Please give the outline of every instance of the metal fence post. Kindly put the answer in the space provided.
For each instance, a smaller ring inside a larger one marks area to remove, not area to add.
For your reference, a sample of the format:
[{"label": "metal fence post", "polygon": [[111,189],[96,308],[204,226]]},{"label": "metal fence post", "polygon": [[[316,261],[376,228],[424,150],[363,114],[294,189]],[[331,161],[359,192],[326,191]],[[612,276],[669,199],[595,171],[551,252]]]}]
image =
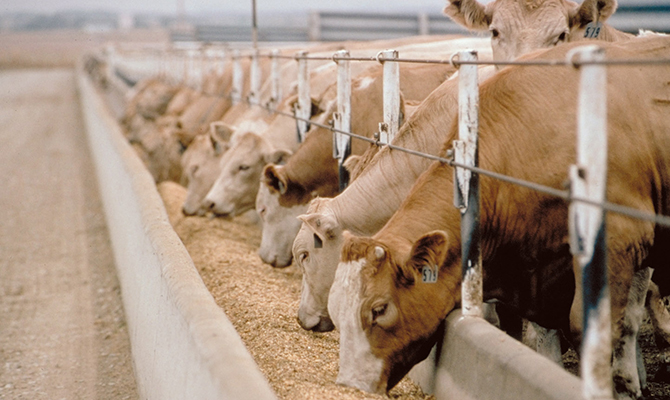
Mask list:
[{"label": "metal fence post", "polygon": [[387,144],[391,142],[399,130],[400,120],[400,94],[399,63],[386,60],[398,58],[398,50],[385,50],[379,53],[383,60],[383,102],[384,100],[383,110],[384,122],[379,124],[379,130],[380,134],[379,139],[381,143]]},{"label": "metal fence post", "polygon": [[276,109],[280,101],[282,96],[280,83],[281,75],[279,59],[279,50],[276,49],[271,51],[271,97],[267,105],[271,109]]},{"label": "metal fence post", "polygon": [[108,79],[110,79],[114,76],[115,72],[116,62],[116,53],[114,44],[108,43],[106,47],[107,57],[107,71],[106,71]]},{"label": "metal fence post", "polygon": [[[466,316],[483,317],[483,290],[482,267],[480,245],[480,222],[479,176],[463,168],[456,167],[454,171],[454,204],[461,212],[462,270],[462,314]],[[458,110],[459,122],[459,140],[454,141],[454,160],[459,163],[474,167],[478,166],[478,118],[479,94],[477,65],[459,65],[459,106]],[[472,50],[458,52],[458,61],[477,61],[477,51]]]},{"label": "metal fence post", "polygon": [[[605,212],[602,208],[577,202],[571,202],[569,210],[569,223],[571,242],[571,249],[581,271],[575,271],[577,277],[581,276],[583,303],[583,338],[581,356],[581,372],[584,396],[588,399],[599,399],[612,398],[611,359],[611,315],[608,282]],[[577,164],[570,167],[571,191],[573,196],[584,198],[596,202],[604,202],[606,197],[607,155],[607,66],[600,64],[585,64],[580,67],[581,72],[578,107]],[[579,55],[580,61],[600,61],[605,59],[604,51],[595,44],[577,48],[569,56]]]},{"label": "metal fence post", "polygon": [[[311,116],[311,106],[310,87],[307,54],[306,50],[295,53],[298,58],[298,101],[296,104],[294,112],[297,117],[302,119],[309,120]],[[296,120],[297,128],[298,143],[302,143],[304,141],[306,134],[309,129],[309,122],[301,120]]]},{"label": "metal fence post", "polygon": [[226,69],[227,61],[227,54],[225,50],[221,49],[217,51],[216,62],[215,60],[216,66],[216,71],[217,75],[222,76],[224,73]]},{"label": "metal fence post", "polygon": [[[339,60],[336,58],[348,58],[351,54],[346,50],[340,50],[335,53],[334,57],[336,61],[338,70],[337,75],[337,112],[333,114],[334,125],[335,129],[346,132],[351,132],[351,73],[349,60]],[[334,131],[333,136],[333,157],[338,160],[339,174],[339,188],[342,192],[349,183],[349,173],[342,165],[351,152],[351,136]]]},{"label": "metal fence post", "polygon": [[231,96],[233,105],[237,104],[241,101],[242,97],[243,87],[243,72],[240,60],[240,53],[238,49],[233,52],[233,70],[232,87]]},{"label": "metal fence post", "polygon": [[430,33],[430,21],[428,13],[423,12],[418,14],[418,34],[421,35],[429,35]]},{"label": "metal fence post", "polygon": [[259,67],[259,61],[258,56],[259,54],[258,49],[254,49],[251,57],[250,76],[250,91],[248,97],[248,101],[252,104],[259,104],[260,91],[261,77],[261,71]]}]

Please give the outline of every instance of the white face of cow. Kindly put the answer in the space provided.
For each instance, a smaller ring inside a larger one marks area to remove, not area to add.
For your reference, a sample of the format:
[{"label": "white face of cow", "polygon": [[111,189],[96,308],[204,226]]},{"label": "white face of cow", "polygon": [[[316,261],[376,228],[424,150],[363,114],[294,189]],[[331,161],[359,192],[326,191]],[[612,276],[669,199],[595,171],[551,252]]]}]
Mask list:
[{"label": "white face of cow", "polygon": [[261,182],[258,191],[256,199],[256,210],[262,222],[262,237],[259,251],[259,255],[264,262],[275,267],[285,267],[290,265],[292,260],[292,255],[291,250],[295,237],[301,226],[301,222],[297,217],[307,211],[307,205],[299,205],[289,208],[282,207],[279,203],[279,195],[271,192],[267,185]]},{"label": "white face of cow", "polygon": [[384,361],[374,355],[361,322],[360,313],[363,302],[362,298],[361,271],[365,265],[366,259],[361,260],[339,263],[330,292],[328,304],[329,313],[340,334],[339,369],[336,383],[375,393],[385,393],[387,383],[382,381],[384,366]]},{"label": "white face of cow", "polygon": [[186,215],[204,215],[206,211],[203,207],[203,201],[206,195],[214,183],[220,171],[219,163],[222,155],[227,150],[227,144],[213,140],[208,134],[201,134],[196,137],[186,150],[182,156],[181,162],[183,171],[183,177],[187,186],[187,195],[181,211]]},{"label": "white face of cow", "polygon": [[584,27],[592,21],[604,22],[616,10],[617,4],[616,0],[584,0],[581,6],[569,0],[499,0],[483,5],[474,0],[449,0],[443,12],[456,22],[471,30],[488,30],[491,34],[493,58],[499,61],[509,61],[535,50],[552,47],[563,42],[579,40],[584,37]]},{"label": "white face of cow", "polygon": [[216,215],[227,216],[239,215],[253,208],[260,178],[260,173],[264,165],[262,161],[263,146],[258,145],[261,140],[259,136],[250,132],[236,136],[232,141],[230,150],[221,160],[220,173],[211,189],[205,198],[205,205],[211,209]]},{"label": "white face of cow", "polygon": [[[325,206],[331,199],[318,198],[313,201],[308,213],[299,217],[302,222],[302,226],[293,243],[293,255],[296,263],[301,269],[303,273],[301,299],[298,314],[299,323],[304,329],[318,331],[327,331],[332,330],[333,326],[328,313],[328,296],[335,274],[342,245],[342,231],[337,222],[331,213],[324,213]],[[312,212],[315,206],[319,208],[319,212]]]}]

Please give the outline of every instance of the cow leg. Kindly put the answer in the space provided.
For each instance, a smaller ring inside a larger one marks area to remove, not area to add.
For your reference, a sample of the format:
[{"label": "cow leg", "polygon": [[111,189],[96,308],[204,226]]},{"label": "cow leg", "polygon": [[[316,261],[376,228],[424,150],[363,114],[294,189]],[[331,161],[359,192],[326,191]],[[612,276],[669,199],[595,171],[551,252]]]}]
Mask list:
[{"label": "cow leg", "polygon": [[658,370],[653,380],[657,382],[662,382],[666,383],[670,382],[670,314],[667,303],[668,297],[664,299],[661,295],[658,287],[653,281],[650,282],[646,305],[647,310],[654,329],[655,342],[661,354],[658,355],[663,359],[664,365]]},{"label": "cow leg", "polygon": [[613,338],[612,348],[613,352],[612,371],[616,392],[624,397],[637,398],[642,397],[642,389],[646,387],[646,372],[637,340],[638,332],[643,320],[645,308],[645,301],[651,275],[651,269],[645,268],[635,273],[633,277],[628,295],[628,300],[621,319],[615,321],[614,327],[617,331]]},{"label": "cow leg", "polygon": [[670,346],[670,313],[666,307],[664,300],[661,296],[658,286],[654,283],[650,281],[646,307],[654,329],[655,339],[657,345],[660,349],[664,349]]},{"label": "cow leg", "polygon": [[562,367],[563,366],[561,346],[558,330],[552,329],[547,329],[533,322],[523,319],[523,329],[522,342],[537,352],[553,361]]}]

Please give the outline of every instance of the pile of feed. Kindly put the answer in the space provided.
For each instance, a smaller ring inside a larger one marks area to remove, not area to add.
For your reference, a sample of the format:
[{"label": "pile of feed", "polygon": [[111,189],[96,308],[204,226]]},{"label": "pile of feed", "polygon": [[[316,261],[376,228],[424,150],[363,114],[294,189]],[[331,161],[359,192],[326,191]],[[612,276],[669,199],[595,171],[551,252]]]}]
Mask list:
[{"label": "pile of feed", "polygon": [[[181,209],[186,192],[179,184],[165,181],[158,186],[172,224],[191,256],[207,287],[233,324],[259,367],[280,399],[381,399],[385,397],[334,384],[338,368],[338,332],[316,333],[303,330],[298,324],[296,316],[300,298],[301,273],[294,265],[283,269],[276,269],[262,262],[256,252],[260,243],[260,229],[255,219],[247,215],[230,220],[183,216]],[[665,355],[660,354],[653,343],[653,334],[650,323],[646,320],[641,333],[646,366],[650,377],[657,373]],[[427,395],[407,377],[388,393],[391,399],[435,399],[432,395]],[[651,381],[649,385],[650,393],[649,399],[670,399],[670,384]],[[563,355],[566,369],[575,374],[579,373],[577,357],[573,350]]]},{"label": "pile of feed", "polygon": [[[254,219],[246,215],[230,220],[195,217],[186,217],[180,212],[186,192],[184,188],[172,182],[165,182],[158,185],[173,227],[184,243],[204,281],[217,303],[224,311],[237,330],[247,348],[279,398],[284,399],[381,399],[385,397],[334,384],[338,369],[338,332],[317,333],[303,330],[297,323],[297,311],[300,299],[301,272],[294,266],[281,269],[276,269],[262,262],[256,253],[261,239],[259,227]],[[406,377],[389,394],[389,398],[406,400],[415,399],[433,399]]]}]

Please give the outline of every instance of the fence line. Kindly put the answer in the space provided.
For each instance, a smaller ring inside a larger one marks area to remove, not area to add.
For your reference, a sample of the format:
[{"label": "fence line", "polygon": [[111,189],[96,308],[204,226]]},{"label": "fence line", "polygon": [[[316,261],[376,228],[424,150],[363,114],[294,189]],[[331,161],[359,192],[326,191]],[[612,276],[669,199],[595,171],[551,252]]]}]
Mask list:
[{"label": "fence line", "polygon": [[[274,113],[293,118],[298,121],[309,125],[331,130],[332,132],[348,135],[355,139],[365,141],[380,146],[386,146],[392,149],[448,164],[454,167],[468,169],[475,173],[495,179],[557,197],[569,201],[576,201],[589,205],[601,207],[607,211],[658,224],[670,228],[670,216],[652,214],[635,209],[608,202],[594,202],[582,197],[571,195],[569,190],[562,190],[515,178],[456,162],[453,158],[453,154],[448,153],[446,158],[397,146],[390,143],[384,143],[380,140],[337,129],[330,125],[322,124],[303,116],[283,112],[276,108],[271,108],[259,103],[248,103]],[[546,60],[542,62],[533,62],[519,61],[515,62],[475,61],[453,61],[454,65],[503,65],[548,66],[573,66],[599,64],[608,65],[649,65],[670,64],[670,59],[646,59],[644,60],[618,60],[584,61]],[[452,63],[452,60],[431,60],[373,57],[366,58],[358,57],[339,58],[340,59],[354,61],[380,61],[422,63],[440,63],[445,64]],[[277,55],[277,58],[304,60],[331,60],[334,58],[301,56],[301,57]],[[114,54],[114,62],[119,63],[120,55],[117,50]],[[218,96],[236,100],[232,94]],[[229,58],[242,57],[251,57],[242,55],[234,55]],[[272,55],[259,54],[259,57],[269,57]],[[240,98],[240,101],[249,101]]]}]

